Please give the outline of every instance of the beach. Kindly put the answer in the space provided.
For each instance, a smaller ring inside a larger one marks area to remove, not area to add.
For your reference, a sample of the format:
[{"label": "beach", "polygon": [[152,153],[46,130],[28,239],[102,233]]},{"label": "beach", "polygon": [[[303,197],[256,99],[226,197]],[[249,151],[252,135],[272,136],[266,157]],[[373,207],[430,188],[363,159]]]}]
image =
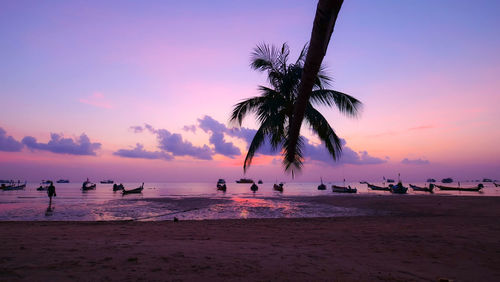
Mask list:
[{"label": "beach", "polygon": [[340,197],[308,197],[307,201],[328,205],[369,211],[368,215],[321,218],[287,218],[160,221],[150,222],[124,221],[95,222],[55,221],[0,222],[0,281],[56,281],[67,280],[90,281],[215,280],[374,281],[436,281],[443,279],[458,281],[500,281],[500,197],[426,196],[371,196],[347,195]]}]

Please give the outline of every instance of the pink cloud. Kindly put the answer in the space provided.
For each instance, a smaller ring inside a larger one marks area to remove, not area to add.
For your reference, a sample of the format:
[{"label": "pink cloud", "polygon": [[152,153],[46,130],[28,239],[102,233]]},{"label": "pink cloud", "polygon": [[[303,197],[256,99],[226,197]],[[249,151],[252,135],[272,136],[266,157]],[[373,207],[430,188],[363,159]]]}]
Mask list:
[{"label": "pink cloud", "polygon": [[408,130],[411,131],[416,130],[420,130],[431,129],[435,127],[434,125],[420,125],[422,126],[417,126],[409,128]]},{"label": "pink cloud", "polygon": [[93,94],[85,98],[81,98],[80,97],[79,102],[97,107],[102,108],[109,109],[113,108],[110,102],[106,99],[102,93],[98,92],[94,92]]}]

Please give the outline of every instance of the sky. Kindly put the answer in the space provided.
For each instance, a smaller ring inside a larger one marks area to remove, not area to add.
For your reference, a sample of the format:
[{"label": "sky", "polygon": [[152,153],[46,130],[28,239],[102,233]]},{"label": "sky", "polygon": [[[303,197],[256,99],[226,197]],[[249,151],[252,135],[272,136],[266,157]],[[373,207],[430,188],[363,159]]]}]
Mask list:
[{"label": "sky", "polygon": [[[292,181],[291,175],[284,173],[279,154],[263,150],[255,158],[247,174],[243,175],[243,160],[258,124],[253,116],[246,117],[241,128],[236,128],[228,122],[232,107],[244,99],[258,95],[257,85],[267,85],[266,75],[250,69],[250,54],[257,44],[289,45],[294,60],[310,37],[317,1],[0,1],[0,179],[26,179],[30,181],[65,178],[76,181],[89,177],[96,180],[109,178],[121,181],[214,181],[221,177],[231,181],[245,176],[266,181]],[[305,166],[293,181],[337,181],[380,180],[384,177],[417,181],[450,177],[460,180],[489,178],[500,179],[500,70],[499,1],[413,0],[360,1],[345,0],[323,63],[334,80],[331,88],[352,95],[363,102],[363,111],[357,119],[343,116],[334,108],[318,107],[343,141],[343,155],[337,163],[330,159],[316,136],[304,125],[301,133],[307,139]]]}]

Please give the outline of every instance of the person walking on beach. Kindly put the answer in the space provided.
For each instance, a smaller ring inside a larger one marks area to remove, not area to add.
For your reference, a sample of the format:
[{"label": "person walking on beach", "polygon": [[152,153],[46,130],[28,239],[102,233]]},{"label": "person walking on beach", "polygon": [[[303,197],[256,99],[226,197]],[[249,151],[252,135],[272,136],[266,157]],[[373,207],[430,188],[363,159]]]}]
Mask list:
[{"label": "person walking on beach", "polygon": [[56,194],[55,187],[52,181],[51,180],[47,190],[48,196],[50,200],[49,199],[49,204],[48,211],[52,210],[51,209],[52,197],[54,196],[55,198]]}]

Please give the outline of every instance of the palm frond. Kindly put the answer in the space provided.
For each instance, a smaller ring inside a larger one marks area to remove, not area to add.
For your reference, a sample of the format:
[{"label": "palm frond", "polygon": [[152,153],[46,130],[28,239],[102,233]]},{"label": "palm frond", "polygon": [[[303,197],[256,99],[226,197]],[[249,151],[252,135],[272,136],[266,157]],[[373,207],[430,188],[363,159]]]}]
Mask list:
[{"label": "palm frond", "polygon": [[323,65],[321,65],[314,83],[313,88],[314,89],[323,89],[327,87],[331,86],[331,82],[334,80],[327,74],[327,67],[326,67]]},{"label": "palm frond", "polygon": [[342,151],[342,146],[340,138],[336,134],[332,127],[329,124],[325,117],[310,104],[308,104],[306,108],[304,117],[307,122],[311,128],[318,136],[323,142],[328,151],[334,160],[337,160],[339,158]]},{"label": "palm frond", "polygon": [[309,44],[307,42],[303,47],[297,59],[295,64],[300,66],[302,67],[304,63],[308,49]]},{"label": "palm frond", "polygon": [[256,46],[251,54],[251,67],[256,70],[263,71],[278,71],[278,63],[277,58],[279,53],[277,49],[273,46],[263,43]]},{"label": "palm frond", "polygon": [[279,63],[279,69],[282,73],[286,73],[287,67],[287,63],[290,51],[289,48],[288,44],[285,42],[282,46],[278,56],[277,59],[277,60]]},{"label": "palm frond", "polygon": [[263,123],[257,131],[254,136],[250,145],[246,156],[245,159],[243,168],[245,173],[250,166],[253,158],[258,149],[261,147],[265,140],[267,129],[268,124],[267,123]]},{"label": "palm frond", "polygon": [[351,117],[357,117],[361,111],[362,105],[360,101],[353,97],[347,94],[337,91],[325,89],[321,89],[312,91],[310,98],[311,104],[320,104],[325,105],[330,107],[336,105],[339,111],[344,114]]},{"label": "palm frond", "polygon": [[249,113],[253,111],[256,111],[263,102],[263,98],[259,96],[260,97],[255,97],[247,99],[235,105],[231,115],[230,120],[231,123],[236,123],[240,127],[245,116]]},{"label": "palm frond", "polygon": [[285,139],[283,146],[283,160],[282,162],[285,168],[285,171],[291,172],[293,178],[297,171],[300,171],[303,165],[303,152],[304,140],[302,136],[298,138],[295,149],[292,155],[290,149],[289,139],[288,135]]}]

